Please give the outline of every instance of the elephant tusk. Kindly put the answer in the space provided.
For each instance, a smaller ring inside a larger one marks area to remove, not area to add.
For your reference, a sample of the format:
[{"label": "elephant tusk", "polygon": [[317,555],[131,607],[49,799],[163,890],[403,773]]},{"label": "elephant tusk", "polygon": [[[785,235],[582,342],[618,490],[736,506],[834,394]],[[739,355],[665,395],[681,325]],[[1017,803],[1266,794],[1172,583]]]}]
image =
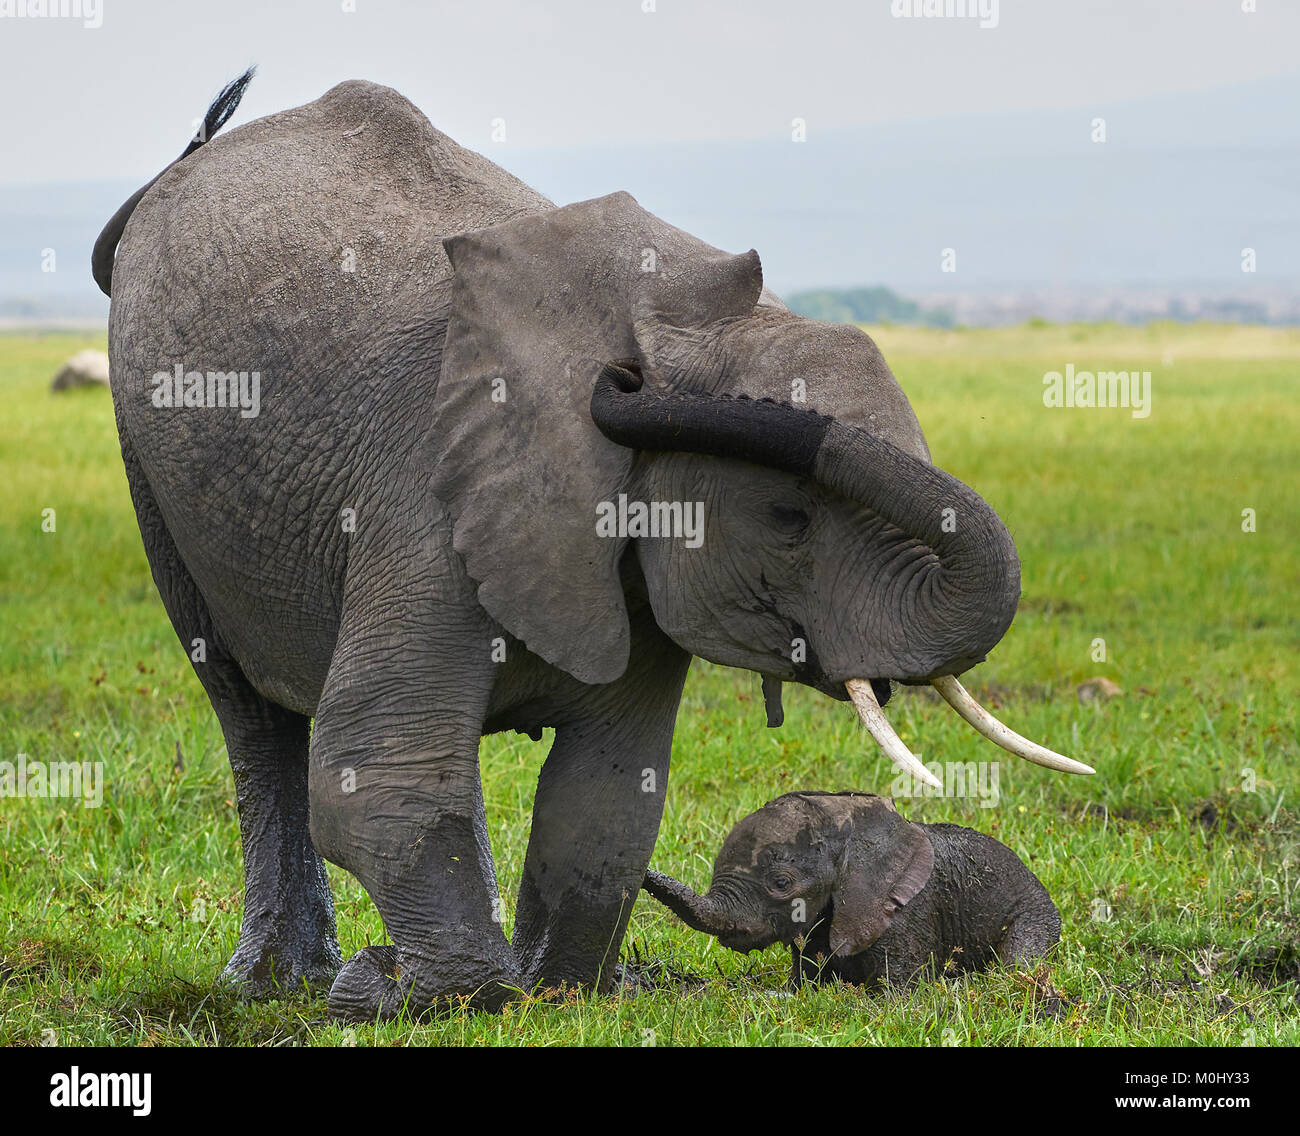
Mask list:
[{"label": "elephant tusk", "polygon": [[925,784],[938,788],[943,787],[938,780],[906,746],[891,727],[880,706],[869,681],[861,679],[851,679],[846,682],[846,688],[863,724],[883,751],[899,769]]},{"label": "elephant tusk", "polygon": [[932,679],[932,684],[949,704],[978,732],[1005,750],[1039,765],[1066,773],[1083,774],[1095,774],[1093,768],[1050,750],[1017,734],[998,720],[972,697],[953,675]]}]

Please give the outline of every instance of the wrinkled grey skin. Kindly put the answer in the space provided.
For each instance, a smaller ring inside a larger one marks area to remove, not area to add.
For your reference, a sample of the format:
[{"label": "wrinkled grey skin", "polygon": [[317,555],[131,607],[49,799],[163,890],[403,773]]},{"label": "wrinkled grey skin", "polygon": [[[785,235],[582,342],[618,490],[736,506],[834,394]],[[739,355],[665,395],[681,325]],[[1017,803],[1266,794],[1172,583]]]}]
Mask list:
[{"label": "wrinkled grey skin", "polygon": [[1017,966],[1042,956],[1059,941],[1060,917],[1046,889],[1010,849],[980,832],[950,824],[915,824],[899,816],[890,799],[865,794],[802,792],[784,795],[741,820],[729,834],[717,858],[709,891],[703,897],[665,874],[649,871],[643,886],[690,925],[737,951],[758,950],[779,942],[792,946],[792,981],[838,979],[856,984],[904,983],[945,970],[977,971],[997,961]]},{"label": "wrinkled grey skin", "polygon": [[[935,472],[965,502],[957,536],[940,533],[939,499],[916,500],[908,487],[930,458],[914,414],[873,342],[859,330],[796,318],[764,289],[757,254],[727,255],[655,218],[623,192],[561,208],[444,135],[394,90],[348,81],[312,103],[223,133],[165,171],[130,210],[112,271],[111,380],[126,472],[154,579],[186,651],[202,638],[207,658],[194,664],[224,730],[237,789],[247,876],[243,931],[226,975],[253,995],[305,981],[330,982],[333,1012],[360,1019],[434,1006],[455,994],[494,1008],[521,986],[569,984],[606,989],[660,824],[676,710],[691,654],[844,697],[844,679],[922,681],[978,662],[1008,628],[1020,589],[1015,549],[991,510],[956,481]],[[892,442],[891,460],[869,471],[876,508],[840,498],[812,480],[726,458],[618,446],[599,431],[590,411],[594,380],[610,360],[641,374],[648,392],[791,398],[800,381],[808,408]],[[484,733],[557,731],[540,777],[512,942],[503,935],[476,753]],[[631,500],[704,502],[704,547],[669,539],[598,537],[595,507],[626,492]],[[152,375],[180,364],[192,371],[258,371],[262,412],[154,406]],[[395,947],[364,949],[341,967],[322,856],[355,874],[378,907]]]}]

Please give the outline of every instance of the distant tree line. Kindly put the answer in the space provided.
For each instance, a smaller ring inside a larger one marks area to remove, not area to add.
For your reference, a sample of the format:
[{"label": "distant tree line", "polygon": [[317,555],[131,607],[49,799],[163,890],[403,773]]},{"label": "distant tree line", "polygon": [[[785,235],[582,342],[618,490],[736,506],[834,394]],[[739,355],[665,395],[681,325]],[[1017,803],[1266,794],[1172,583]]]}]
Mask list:
[{"label": "distant tree line", "polygon": [[955,317],[947,309],[930,309],[898,295],[887,287],[877,286],[846,289],[823,289],[798,292],[786,298],[787,305],[799,315],[832,322],[884,324],[916,324],[946,328],[955,326]]}]

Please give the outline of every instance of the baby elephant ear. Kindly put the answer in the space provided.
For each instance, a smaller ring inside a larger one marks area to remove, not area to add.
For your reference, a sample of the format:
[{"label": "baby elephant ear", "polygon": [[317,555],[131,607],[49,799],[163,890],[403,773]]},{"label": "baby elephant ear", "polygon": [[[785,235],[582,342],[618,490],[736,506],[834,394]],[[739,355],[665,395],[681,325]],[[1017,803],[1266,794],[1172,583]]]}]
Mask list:
[{"label": "baby elephant ear", "polygon": [[866,797],[852,798],[851,825],[832,894],[834,909],[830,937],[832,952],[845,957],[864,951],[887,930],[896,912],[923,890],[934,868],[934,851],[923,829],[899,816],[888,798]]}]

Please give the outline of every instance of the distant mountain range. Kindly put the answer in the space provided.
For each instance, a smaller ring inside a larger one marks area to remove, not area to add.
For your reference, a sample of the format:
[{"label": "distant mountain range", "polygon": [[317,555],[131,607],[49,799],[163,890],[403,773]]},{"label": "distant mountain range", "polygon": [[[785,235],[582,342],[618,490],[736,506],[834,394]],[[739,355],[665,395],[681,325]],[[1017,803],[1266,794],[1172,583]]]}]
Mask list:
[{"label": "distant mountain range", "polygon": [[1156,320],[1300,326],[1300,288],[1262,286],[1245,296],[1227,291],[1151,287],[1068,290],[1028,288],[991,291],[922,293],[906,300],[887,288],[825,289],[796,292],[785,297],[789,307],[800,314],[827,321],[879,324],[915,324],[944,328],[959,326],[1005,326],[1039,320],[1055,322],[1115,322],[1140,325]]},{"label": "distant mountain range", "polygon": [[[816,291],[815,308],[848,319],[865,304],[884,304],[896,322],[980,318],[981,297],[1001,296],[1005,311],[1051,306],[1128,311],[1126,297],[1156,296],[1131,311],[1195,318],[1201,307],[1292,323],[1300,285],[1300,75],[1198,93],[1065,111],[1026,111],[966,115],[821,132],[811,121],[805,143],[779,131],[770,138],[719,143],[623,145],[540,151],[500,144],[486,154],[561,203],[628,188],[647,209],[725,249],[759,248],[768,284],[783,295]],[[52,185],[0,185],[0,318],[103,317],[108,305],[89,279],[89,249],[102,224],[139,182],[89,182]],[[1106,142],[1092,142],[1093,118],[1105,118]],[[1242,249],[1255,249],[1256,272],[1242,272]],[[42,273],[42,249],[54,249],[57,270]],[[944,249],[956,271],[943,272]]]}]

